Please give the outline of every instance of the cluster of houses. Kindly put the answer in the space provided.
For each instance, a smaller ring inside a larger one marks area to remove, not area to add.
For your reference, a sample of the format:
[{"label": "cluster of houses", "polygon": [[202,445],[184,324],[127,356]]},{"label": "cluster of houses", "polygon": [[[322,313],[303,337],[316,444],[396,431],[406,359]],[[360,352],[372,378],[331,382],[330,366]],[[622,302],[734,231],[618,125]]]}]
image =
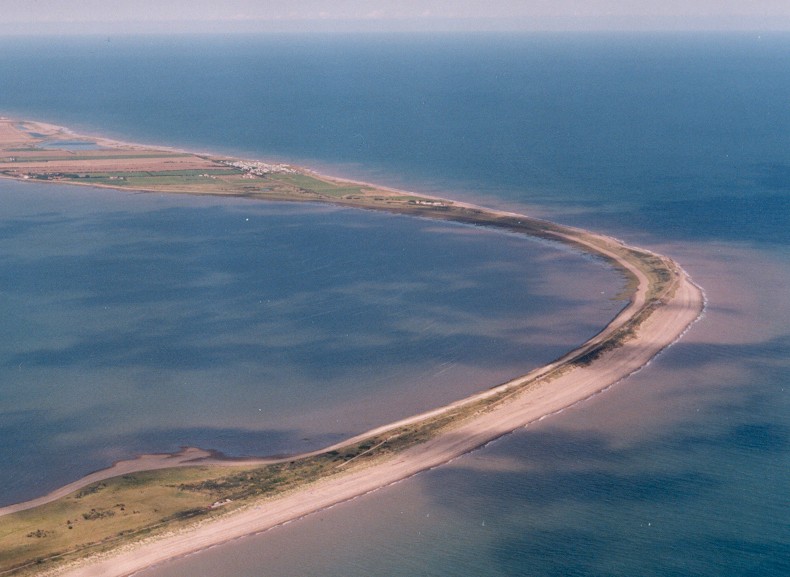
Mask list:
[{"label": "cluster of houses", "polygon": [[296,170],[285,164],[272,164],[255,161],[224,161],[224,164],[243,170],[247,175],[254,176],[263,176],[275,173],[296,173]]}]

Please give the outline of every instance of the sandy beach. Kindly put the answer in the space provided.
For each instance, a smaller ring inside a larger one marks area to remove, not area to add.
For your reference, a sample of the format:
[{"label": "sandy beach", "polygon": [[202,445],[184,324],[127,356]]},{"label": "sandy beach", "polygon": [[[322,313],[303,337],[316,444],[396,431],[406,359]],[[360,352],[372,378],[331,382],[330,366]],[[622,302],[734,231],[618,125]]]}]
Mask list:
[{"label": "sandy beach", "polygon": [[590,348],[630,319],[643,306],[645,295],[645,277],[624,260],[620,262],[640,277],[640,285],[630,305],[597,337],[554,363],[497,388],[471,397],[478,398],[538,378],[538,384],[518,393],[492,411],[484,413],[448,433],[440,435],[419,446],[409,449],[382,463],[344,475],[317,482],[304,491],[297,491],[277,499],[258,504],[214,521],[174,534],[126,548],[116,553],[86,562],[58,573],[70,577],[120,577],[132,574],[144,568],[240,537],[261,532],[386,486],[452,460],[510,432],[581,401],[611,386],[644,366],[659,352],[676,341],[699,316],[704,306],[704,294],[680,268],[676,268],[677,280],[673,295],[642,324],[636,338],[602,355],[589,365],[575,368],[552,380],[540,382],[541,376]]}]

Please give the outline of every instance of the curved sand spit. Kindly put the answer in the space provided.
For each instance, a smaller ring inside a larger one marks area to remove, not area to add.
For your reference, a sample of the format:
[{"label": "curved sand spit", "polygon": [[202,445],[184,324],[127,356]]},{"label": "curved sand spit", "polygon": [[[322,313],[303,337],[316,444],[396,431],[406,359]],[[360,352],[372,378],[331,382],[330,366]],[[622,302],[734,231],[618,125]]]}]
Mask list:
[{"label": "curved sand spit", "polygon": [[[556,227],[549,235],[615,261],[638,281],[628,306],[595,337],[556,361],[505,384],[435,410],[387,425],[311,454],[318,454],[412,422],[423,420],[477,400],[512,390],[502,401],[423,443],[401,451],[382,461],[321,480],[306,487],[177,532],[121,548],[113,552],[81,561],[53,573],[73,577],[125,577],[155,564],[243,536],[263,531],[385,486],[449,461],[512,431],[587,398],[621,380],[645,365],[658,353],[678,339],[699,316],[704,306],[704,294],[675,262],[665,260],[673,276],[666,294],[649,296],[662,302],[638,328],[636,336],[597,356],[588,364],[573,363],[644,311],[647,304],[649,280],[643,270],[622,256],[621,243],[605,236],[567,227]],[[241,464],[237,461],[221,461],[198,449],[186,449],[177,455],[146,455],[134,460],[121,462],[108,469],[94,473],[38,499],[0,509],[0,516],[53,501],[94,482],[130,472],[196,464]],[[462,203],[445,201],[470,211],[457,219],[466,222],[492,223],[469,215],[531,220],[520,215],[495,211]],[[366,205],[361,207],[444,219],[454,216],[381,206]],[[61,127],[43,126],[54,134],[64,133]],[[134,147],[111,141],[101,141],[107,146]],[[274,462],[270,459],[246,462],[250,464]],[[337,199],[338,204],[354,204]]]},{"label": "curved sand spit", "polygon": [[[602,355],[586,366],[577,367],[547,382],[516,394],[493,410],[479,415],[451,431],[441,434],[422,444],[406,450],[379,464],[318,482],[305,489],[248,508],[180,532],[128,547],[109,555],[89,560],[58,574],[70,577],[123,577],[153,565],[233,539],[263,531],[383,487],[449,461],[525,425],[576,403],[608,387],[641,368],[663,349],[673,343],[699,317],[704,305],[703,293],[679,266],[675,265],[676,282],[673,295],[640,326],[637,337]],[[593,250],[616,259],[639,278],[639,286],[628,306],[594,339],[551,364],[489,391],[482,392],[453,406],[535,379],[594,346],[638,313],[645,303],[647,279],[641,271],[615,254],[604,249],[597,242]],[[613,242],[605,237],[589,234],[585,237]],[[426,414],[435,414],[446,408]]]}]

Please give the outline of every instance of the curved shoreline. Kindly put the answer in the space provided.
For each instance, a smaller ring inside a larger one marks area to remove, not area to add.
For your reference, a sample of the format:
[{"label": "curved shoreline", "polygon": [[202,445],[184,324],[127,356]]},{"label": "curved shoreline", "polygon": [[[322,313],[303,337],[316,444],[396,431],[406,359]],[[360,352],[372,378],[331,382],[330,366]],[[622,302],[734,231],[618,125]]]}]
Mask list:
[{"label": "curved shoreline", "polygon": [[[285,459],[292,461],[326,453],[410,425],[419,425],[470,407],[476,411],[451,427],[364,467],[351,467],[349,471],[323,478],[272,499],[259,501],[215,519],[181,529],[176,533],[126,545],[119,550],[78,561],[76,565],[56,572],[71,577],[94,575],[124,577],[150,566],[239,537],[260,532],[370,492],[449,461],[528,424],[592,396],[629,376],[682,336],[704,309],[704,294],[680,266],[668,258],[623,244],[609,237],[516,214],[423,195],[413,195],[424,200],[394,202],[354,198],[272,198],[276,200],[315,200],[345,206],[493,227],[554,240],[606,259],[626,274],[633,284],[629,304],[593,338],[556,360],[525,375],[443,407],[368,431],[331,447]],[[50,502],[94,482],[130,472],[202,464],[240,465],[239,461],[211,460],[207,453],[190,450],[177,455],[151,456],[121,463],[90,475],[41,498],[0,509],[0,516]],[[252,465],[272,463],[282,460],[264,459],[243,462]],[[338,183],[351,182],[317,176]],[[410,194],[389,189],[392,194]]]},{"label": "curved shoreline", "polygon": [[[225,517],[148,542],[129,546],[121,551],[102,556],[56,574],[66,577],[86,577],[90,576],[125,577],[152,566],[238,538],[259,533],[376,490],[448,462],[511,432],[586,399],[622,380],[643,367],[657,354],[674,342],[701,314],[703,301],[700,290],[684,275],[673,299],[647,320],[638,339],[609,353],[591,365],[573,370],[550,382],[552,386],[540,386],[517,395],[496,409],[477,418],[448,433],[440,435],[370,468],[315,483],[303,490],[232,513]],[[533,376],[527,375],[503,386],[514,386]],[[542,370],[554,368],[549,365]]]},{"label": "curved shoreline", "polygon": [[[318,455],[343,447],[406,425],[415,423],[444,414],[451,410],[494,395],[503,390],[515,387],[546,374],[604,339],[608,333],[624,325],[645,302],[644,291],[637,290],[627,305],[598,333],[580,345],[550,363],[536,368],[528,373],[439,407],[384,424],[342,440],[331,445],[303,453],[274,456],[230,458],[198,447],[183,447],[178,453],[164,453],[142,454],[130,459],[120,460],[105,468],[94,471],[46,494],[29,500],[0,507],[0,517],[34,508],[57,500],[94,483],[131,473],[160,470],[168,468],[206,465],[234,467],[239,466],[255,466],[286,462]],[[529,218],[523,215],[492,210],[465,203],[465,208],[508,217]],[[579,243],[588,246],[587,252],[617,260],[613,254],[588,243]],[[640,278],[640,285],[645,286],[648,280],[634,267],[631,271]],[[570,235],[561,235],[570,240]],[[436,200],[446,200],[435,196]]]}]

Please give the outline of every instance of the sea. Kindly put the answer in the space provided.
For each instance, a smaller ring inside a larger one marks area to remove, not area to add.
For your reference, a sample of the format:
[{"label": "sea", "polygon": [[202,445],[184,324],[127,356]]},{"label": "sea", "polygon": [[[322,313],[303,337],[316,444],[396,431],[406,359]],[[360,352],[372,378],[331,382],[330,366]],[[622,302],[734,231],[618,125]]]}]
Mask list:
[{"label": "sea", "polygon": [[[333,174],[520,212],[609,234],[674,257],[706,291],[707,310],[683,338],[640,371],[612,388],[436,469],[278,528],[163,564],[139,574],[146,577],[315,576],[782,576],[790,574],[790,118],[789,34],[447,34],[8,37],[0,39],[0,115],[40,120],[120,140],[295,163]],[[324,206],[144,194],[0,180],[0,432],[0,504],[30,498],[119,459],[195,445],[233,456],[285,453],[311,448],[491,386],[554,358],[593,334],[621,308],[622,279],[604,263],[559,247],[480,228]]]}]

